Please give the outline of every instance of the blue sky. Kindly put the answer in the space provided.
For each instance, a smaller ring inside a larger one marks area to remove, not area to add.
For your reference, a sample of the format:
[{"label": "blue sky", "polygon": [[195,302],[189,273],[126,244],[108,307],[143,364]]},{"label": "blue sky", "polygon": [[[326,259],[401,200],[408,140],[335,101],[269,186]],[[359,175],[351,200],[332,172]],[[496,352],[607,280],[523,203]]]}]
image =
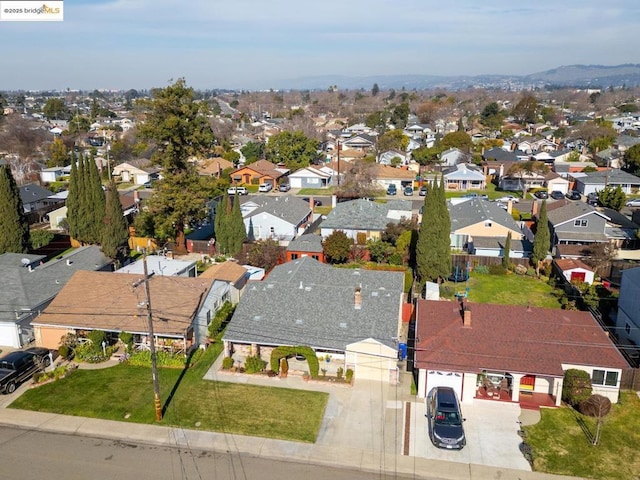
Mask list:
[{"label": "blue sky", "polygon": [[318,1],[296,0],[184,0],[65,0],[63,22],[0,22],[0,43],[3,47],[0,65],[0,89],[42,89],[145,88],[166,86],[169,80],[183,77],[194,88],[239,88],[254,89],[277,88],[278,80],[321,75],[361,76],[411,74],[529,74],[563,65],[640,63],[637,46],[640,11],[639,0],[553,0],[516,1],[512,0],[326,0]]}]

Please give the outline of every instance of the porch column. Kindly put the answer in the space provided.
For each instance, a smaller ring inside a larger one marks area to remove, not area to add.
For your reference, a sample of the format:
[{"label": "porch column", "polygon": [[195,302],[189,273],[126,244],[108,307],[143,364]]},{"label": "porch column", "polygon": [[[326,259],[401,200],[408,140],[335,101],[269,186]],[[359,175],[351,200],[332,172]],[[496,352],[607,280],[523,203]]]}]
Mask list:
[{"label": "porch column", "polygon": [[512,401],[515,402],[519,402],[519,391],[520,381],[523,376],[522,374],[512,374],[513,381],[512,386]]},{"label": "porch column", "polygon": [[255,356],[259,357],[260,356],[259,347],[256,343],[252,343],[251,346],[250,356]]},{"label": "porch column", "polygon": [[223,344],[224,353],[224,357],[230,357],[231,355],[231,345],[229,341],[224,341]]},{"label": "porch column", "polygon": [[563,382],[563,378],[561,377],[559,378],[555,378],[553,384],[554,386],[555,404],[558,407],[562,406],[561,405],[562,398]]}]

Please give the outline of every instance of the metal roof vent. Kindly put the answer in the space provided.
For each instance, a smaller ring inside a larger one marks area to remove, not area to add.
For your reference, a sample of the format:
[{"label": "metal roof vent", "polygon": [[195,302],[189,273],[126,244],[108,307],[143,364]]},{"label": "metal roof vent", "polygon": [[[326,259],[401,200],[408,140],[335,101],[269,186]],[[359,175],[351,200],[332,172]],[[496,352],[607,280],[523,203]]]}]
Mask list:
[{"label": "metal roof vent", "polygon": [[342,328],[346,329],[347,328],[347,324],[346,322],[342,322],[339,324],[340,328]]},{"label": "metal roof vent", "polygon": [[300,319],[296,319],[295,322],[298,325],[302,325],[304,324],[304,320]]}]

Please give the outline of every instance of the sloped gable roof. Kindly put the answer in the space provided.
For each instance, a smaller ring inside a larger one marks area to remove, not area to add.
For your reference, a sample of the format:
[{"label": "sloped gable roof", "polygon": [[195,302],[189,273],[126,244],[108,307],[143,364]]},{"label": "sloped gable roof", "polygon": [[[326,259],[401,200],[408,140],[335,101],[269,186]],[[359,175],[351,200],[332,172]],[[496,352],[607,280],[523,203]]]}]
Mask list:
[{"label": "sloped gable roof", "polygon": [[218,280],[230,283],[235,284],[248,276],[247,270],[243,267],[235,262],[230,261],[226,261],[222,263],[213,265],[199,275],[199,278],[211,279]]},{"label": "sloped gable roof", "polygon": [[[145,294],[141,290],[131,287],[142,279],[144,275],[104,272],[77,271],[52,302],[33,324],[40,325],[66,326],[76,328],[96,329],[119,332],[144,333],[148,331],[146,308],[140,306]],[[153,306],[154,330],[155,334],[182,336],[190,328],[191,324],[213,284],[212,279],[182,277],[154,276],[148,281]],[[87,285],[91,285],[92,289],[88,292]]]},{"label": "sloped gable roof", "polygon": [[288,251],[302,252],[315,253],[323,253],[322,237],[320,235],[309,233],[307,233],[296,238],[291,241],[288,245],[286,249]]},{"label": "sloped gable roof", "polygon": [[460,305],[456,302],[421,300],[417,300],[416,330],[416,367],[423,368],[473,372],[480,372],[484,369],[503,372],[563,376],[562,364],[570,364],[617,368],[623,369],[629,367],[627,363],[589,312],[510,305],[468,303],[471,313],[471,327],[463,327]]},{"label": "sloped gable roof", "polygon": [[[319,262],[309,257],[303,258],[277,266],[264,281],[249,285],[228,326],[224,336],[225,341],[274,345],[307,345],[315,349],[344,350],[347,345],[369,338],[373,339],[393,349],[401,312],[401,299],[403,295],[403,274],[399,272],[389,272],[336,268]],[[361,308],[355,308],[355,287],[361,288]]]},{"label": "sloped gable roof", "polygon": [[375,230],[384,231],[388,223],[397,223],[396,219],[390,217],[390,211],[401,212],[406,212],[405,218],[411,219],[412,213],[412,201],[394,200],[384,203],[380,203],[362,199],[358,199],[345,202],[339,203],[329,213],[321,225],[321,229],[348,230]]},{"label": "sloped gable roof", "polygon": [[486,200],[473,198],[473,199],[454,205],[449,204],[449,212],[451,223],[451,231],[455,232],[470,226],[475,225],[481,222],[490,221],[497,223],[513,231],[520,232],[520,228],[511,215],[508,214],[505,210],[494,203]]},{"label": "sloped gable roof", "polygon": [[606,220],[610,220],[605,214],[596,210],[593,206],[589,205],[585,202],[573,201],[569,201],[556,208],[551,208],[547,207],[547,213],[548,221],[555,227],[559,226],[570,221],[593,214],[598,215]]},{"label": "sloped gable roof", "polygon": [[19,192],[21,200],[24,205],[44,200],[54,193],[44,188],[37,184],[30,184],[19,187]]},{"label": "sloped gable roof", "polygon": [[241,205],[250,204],[257,205],[252,210],[243,215],[245,220],[263,213],[275,216],[284,220],[294,225],[298,225],[310,215],[311,211],[309,203],[298,197],[291,195],[274,196],[260,195],[256,195],[249,199],[244,200]]}]

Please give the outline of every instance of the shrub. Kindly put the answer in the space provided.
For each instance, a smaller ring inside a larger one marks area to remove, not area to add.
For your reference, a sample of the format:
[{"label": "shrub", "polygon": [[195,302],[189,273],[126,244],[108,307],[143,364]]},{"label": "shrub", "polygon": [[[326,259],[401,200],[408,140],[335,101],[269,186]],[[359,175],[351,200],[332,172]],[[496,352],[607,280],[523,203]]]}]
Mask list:
[{"label": "shrub", "polygon": [[[181,368],[185,366],[186,357],[182,354],[174,354],[164,351],[156,351],[156,362],[158,367]],[[147,350],[141,351],[131,354],[129,358],[129,362],[131,365],[148,367],[151,366],[151,352]]]},{"label": "shrub", "polygon": [[43,378],[45,376],[44,372],[36,372],[32,377],[33,383],[39,383]]},{"label": "shrub", "polygon": [[480,266],[476,266],[473,271],[476,273],[481,274],[490,274],[489,269],[487,266],[483,265],[478,265]]},{"label": "shrub", "polygon": [[565,373],[562,394],[562,400],[574,407],[586,400],[592,395],[592,388],[591,379],[589,375],[586,371],[578,369],[568,369]]},{"label": "shrub", "polygon": [[387,259],[388,263],[392,265],[402,265],[403,263],[403,258],[401,254],[397,253],[392,253],[394,254],[389,255]]},{"label": "shrub", "polygon": [[344,374],[344,369],[342,367],[338,367],[336,375],[337,379],[342,379]]},{"label": "shrub", "polygon": [[93,346],[96,351],[102,351],[102,342],[106,342],[106,333],[101,330],[95,330],[88,332],[87,337],[92,342]]},{"label": "shrub", "polygon": [[312,348],[305,346],[281,346],[274,349],[271,354],[270,363],[271,370],[277,373],[280,368],[280,359],[289,357],[298,354],[304,355],[309,366],[310,374],[313,378],[317,378],[319,371],[319,363],[316,354]]},{"label": "shrub", "polygon": [[71,358],[73,350],[68,346],[66,345],[61,345],[58,349],[59,356],[64,359],[67,360]]},{"label": "shrub", "polygon": [[346,372],[345,378],[348,383],[352,383],[354,372],[352,369],[347,369]]},{"label": "shrub", "polygon": [[208,327],[208,333],[211,338],[215,337],[222,329],[230,319],[233,314],[235,310],[235,306],[230,302],[225,302],[218,310],[215,315]]},{"label": "shrub", "polygon": [[504,266],[500,264],[489,265],[489,273],[492,275],[503,275],[507,272]]},{"label": "shrub", "polygon": [[234,363],[233,357],[229,356],[228,357],[224,357],[222,363],[222,367],[224,370],[228,370],[232,368]]},{"label": "shrub", "polygon": [[126,332],[120,332],[119,337],[119,338],[122,343],[126,345],[127,349],[127,350],[131,350],[133,346],[133,341],[134,337],[132,333]]},{"label": "shrub", "polygon": [[245,361],[245,371],[248,373],[257,373],[261,372],[266,368],[267,362],[262,360],[259,356],[248,356]]},{"label": "shrub", "polygon": [[526,274],[528,276],[535,276],[536,273],[534,268],[530,267],[528,269],[527,267]]}]

